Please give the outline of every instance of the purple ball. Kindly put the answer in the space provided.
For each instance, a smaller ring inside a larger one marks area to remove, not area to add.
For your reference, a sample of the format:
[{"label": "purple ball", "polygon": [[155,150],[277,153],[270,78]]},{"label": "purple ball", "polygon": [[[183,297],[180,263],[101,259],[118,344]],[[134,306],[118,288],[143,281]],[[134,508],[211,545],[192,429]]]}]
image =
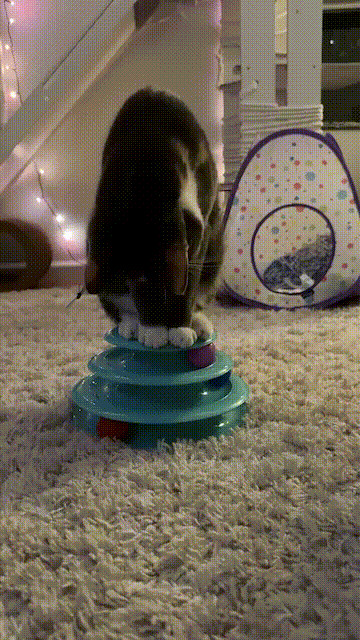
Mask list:
[{"label": "purple ball", "polygon": [[196,369],[204,368],[214,363],[216,358],[216,349],[214,343],[209,344],[198,348],[193,349],[189,349],[187,355],[189,364]]}]

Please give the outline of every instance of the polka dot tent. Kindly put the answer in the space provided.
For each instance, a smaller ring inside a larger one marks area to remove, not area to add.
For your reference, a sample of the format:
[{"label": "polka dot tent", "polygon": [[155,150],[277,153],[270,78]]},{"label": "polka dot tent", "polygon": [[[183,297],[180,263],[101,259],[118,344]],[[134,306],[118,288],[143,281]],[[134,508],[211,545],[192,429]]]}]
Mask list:
[{"label": "polka dot tent", "polygon": [[352,179],[336,140],[329,134],[323,135],[307,129],[287,129],[268,136],[251,149],[240,169],[227,205],[224,220],[227,248],[224,264],[224,284],[229,293],[241,301],[254,306],[278,308],[298,308],[306,305],[324,307],[346,297],[360,294],[360,212],[359,199]]}]

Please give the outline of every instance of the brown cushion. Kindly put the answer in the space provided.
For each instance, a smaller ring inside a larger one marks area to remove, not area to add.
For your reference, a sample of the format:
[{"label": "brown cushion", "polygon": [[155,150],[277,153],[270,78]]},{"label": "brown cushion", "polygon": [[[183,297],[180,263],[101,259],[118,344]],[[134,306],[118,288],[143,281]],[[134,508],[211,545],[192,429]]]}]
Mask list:
[{"label": "brown cushion", "polygon": [[0,233],[5,233],[13,237],[16,242],[20,245],[24,253],[24,257],[26,264],[26,268],[20,271],[18,277],[14,280],[1,279],[1,271],[0,274],[0,291],[21,290],[31,288],[36,288],[40,279],[48,270],[51,264],[52,258],[52,251],[50,243],[45,233],[38,227],[35,224],[16,219],[0,220]]}]

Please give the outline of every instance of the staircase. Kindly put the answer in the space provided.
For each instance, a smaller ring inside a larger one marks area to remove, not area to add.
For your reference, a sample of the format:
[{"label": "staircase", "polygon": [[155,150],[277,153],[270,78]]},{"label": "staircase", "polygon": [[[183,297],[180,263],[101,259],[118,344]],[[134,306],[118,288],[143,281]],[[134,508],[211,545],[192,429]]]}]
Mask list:
[{"label": "staircase", "polygon": [[[111,0],[103,12],[97,18],[67,55],[36,88],[24,101],[18,109],[0,130],[0,193],[16,180],[44,142],[60,124],[77,101],[112,61],[129,43],[136,30],[136,16],[138,12],[134,6],[134,0]],[[139,6],[139,0],[135,5]]]}]

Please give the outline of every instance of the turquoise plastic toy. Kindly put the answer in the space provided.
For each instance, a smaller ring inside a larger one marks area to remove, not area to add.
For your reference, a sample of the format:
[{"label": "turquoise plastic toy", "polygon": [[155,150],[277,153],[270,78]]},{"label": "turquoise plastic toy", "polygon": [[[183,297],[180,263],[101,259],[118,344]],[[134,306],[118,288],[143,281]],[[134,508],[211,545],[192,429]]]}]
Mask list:
[{"label": "turquoise plastic toy", "polygon": [[158,441],[163,440],[170,445],[178,439],[196,440],[229,433],[233,427],[241,425],[249,395],[248,387],[240,378],[232,373],[233,360],[213,346],[216,334],[206,341],[198,341],[187,350],[170,345],[158,348],[146,347],[134,340],[127,340],[119,336],[115,328],[105,335],[105,340],[113,346],[91,359],[88,366],[92,374],[77,383],[72,392],[72,401],[74,421],[77,426],[95,435],[119,438],[133,448],[146,449],[156,448]]}]

